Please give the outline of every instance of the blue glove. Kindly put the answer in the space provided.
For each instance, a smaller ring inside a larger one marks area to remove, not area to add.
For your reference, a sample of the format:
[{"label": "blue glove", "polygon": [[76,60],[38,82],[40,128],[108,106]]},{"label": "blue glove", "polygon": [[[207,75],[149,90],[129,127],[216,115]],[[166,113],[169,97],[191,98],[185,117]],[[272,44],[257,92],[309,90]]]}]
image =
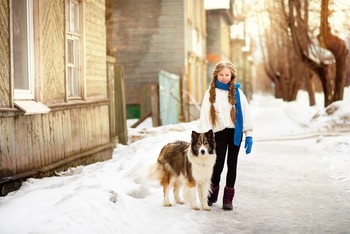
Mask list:
[{"label": "blue glove", "polygon": [[253,138],[251,137],[246,137],[245,140],[245,146],[244,146],[246,154],[249,154],[251,152],[253,143]]}]

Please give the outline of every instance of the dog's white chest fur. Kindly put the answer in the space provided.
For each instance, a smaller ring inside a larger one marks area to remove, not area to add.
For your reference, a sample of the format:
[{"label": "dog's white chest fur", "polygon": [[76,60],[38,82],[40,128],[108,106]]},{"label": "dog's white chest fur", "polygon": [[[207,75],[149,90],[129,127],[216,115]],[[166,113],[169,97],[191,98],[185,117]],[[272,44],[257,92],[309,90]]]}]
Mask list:
[{"label": "dog's white chest fur", "polygon": [[192,169],[192,175],[196,183],[196,189],[192,188],[189,194],[192,208],[197,209],[195,192],[197,189],[203,210],[207,210],[211,210],[210,209],[207,203],[207,199],[209,192],[213,167],[215,163],[216,159],[216,154],[209,154],[207,153],[203,155],[201,153],[197,156],[192,155],[191,151],[189,150],[187,155],[188,159],[191,163]]},{"label": "dog's white chest fur", "polygon": [[188,158],[191,163],[192,167],[192,174],[197,184],[211,183],[210,182],[210,181],[212,174],[214,163],[215,165],[216,155],[214,154],[208,154],[196,156],[192,155],[190,151],[188,153]]}]

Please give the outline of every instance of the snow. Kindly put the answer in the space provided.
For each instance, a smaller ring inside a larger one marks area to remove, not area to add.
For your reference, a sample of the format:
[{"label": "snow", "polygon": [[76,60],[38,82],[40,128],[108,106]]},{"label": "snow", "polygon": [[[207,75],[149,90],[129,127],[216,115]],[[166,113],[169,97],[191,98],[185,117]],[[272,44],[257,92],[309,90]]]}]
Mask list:
[{"label": "snow", "polygon": [[[192,211],[188,204],[182,205],[174,204],[171,208],[162,206],[162,188],[155,182],[147,180],[145,176],[149,166],[156,161],[159,151],[166,143],[176,140],[190,140],[191,129],[196,129],[196,121],[152,128],[149,119],[135,129],[129,129],[130,141],[128,145],[117,145],[110,160],[86,166],[79,166],[57,174],[57,176],[39,179],[32,178],[25,181],[19,190],[0,198],[0,233],[5,234],[40,233],[231,233],[235,231],[243,233],[348,233],[350,229],[350,175],[348,171],[350,167],[350,113],[349,109],[350,91],[346,88],[344,101],[337,102],[325,109],[322,103],[322,95],[317,97],[318,105],[314,107],[308,107],[307,95],[303,92],[299,92],[297,101],[288,103],[270,96],[255,95],[250,103],[254,126],[254,143],[251,155],[245,155],[244,150],[240,152],[233,212],[221,210],[222,199],[214,204],[211,211]],[[131,126],[132,120],[127,123]]]}]

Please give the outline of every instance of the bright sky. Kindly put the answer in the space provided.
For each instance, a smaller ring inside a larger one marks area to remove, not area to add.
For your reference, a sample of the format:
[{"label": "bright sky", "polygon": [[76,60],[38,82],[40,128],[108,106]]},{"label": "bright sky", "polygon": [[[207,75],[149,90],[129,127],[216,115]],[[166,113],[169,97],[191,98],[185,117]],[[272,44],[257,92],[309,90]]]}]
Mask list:
[{"label": "bright sky", "polygon": [[229,9],[229,4],[230,0],[204,0],[204,5],[205,9]]}]

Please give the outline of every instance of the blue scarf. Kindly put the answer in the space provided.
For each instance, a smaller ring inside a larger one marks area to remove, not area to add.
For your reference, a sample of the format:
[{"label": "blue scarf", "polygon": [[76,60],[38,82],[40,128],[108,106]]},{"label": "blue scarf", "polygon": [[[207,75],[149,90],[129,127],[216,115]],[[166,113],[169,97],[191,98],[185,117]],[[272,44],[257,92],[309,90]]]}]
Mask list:
[{"label": "blue scarf", "polygon": [[[236,112],[236,120],[235,125],[234,140],[234,144],[237,146],[239,146],[242,138],[243,128],[243,116],[242,109],[241,105],[239,92],[238,88],[240,87],[240,84],[235,84],[235,94],[236,102],[235,106]],[[215,82],[216,88],[224,90],[229,90],[229,84],[226,84],[221,82],[217,80],[215,80]]]}]

